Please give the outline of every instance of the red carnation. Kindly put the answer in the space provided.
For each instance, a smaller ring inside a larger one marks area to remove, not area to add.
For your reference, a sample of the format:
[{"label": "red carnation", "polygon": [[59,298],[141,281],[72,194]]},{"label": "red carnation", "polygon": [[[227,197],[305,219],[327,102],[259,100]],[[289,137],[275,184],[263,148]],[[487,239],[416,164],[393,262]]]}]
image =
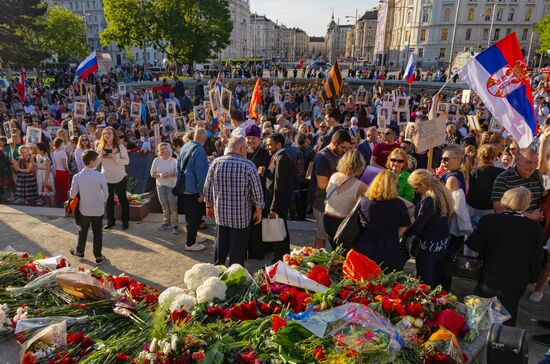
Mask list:
[{"label": "red carnation", "polygon": [[330,278],[328,274],[328,267],[324,266],[315,265],[312,270],[308,273],[308,278],[309,278],[324,286],[329,287],[332,285]]},{"label": "red carnation", "polygon": [[283,327],[287,325],[286,321],[279,316],[275,315],[273,316],[272,317],[272,329],[277,333]]},{"label": "red carnation", "polygon": [[394,308],[394,305],[390,298],[384,297],[382,300],[382,307],[385,311],[389,312],[393,312]]},{"label": "red carnation", "polygon": [[116,353],[115,359],[119,362],[125,362],[129,361],[129,359],[128,355],[121,353],[117,354]]},{"label": "red carnation", "polygon": [[401,316],[405,316],[407,313],[405,307],[400,303],[396,303],[394,307],[396,312]]},{"label": "red carnation", "polygon": [[21,363],[24,364],[32,364],[36,363],[36,359],[35,355],[31,352],[26,352],[23,357]]},{"label": "red carnation", "polygon": [[419,317],[424,313],[424,309],[421,304],[415,303],[410,303],[406,306],[406,310],[409,315],[415,317]]},{"label": "red carnation", "polygon": [[205,354],[204,350],[202,350],[198,352],[193,352],[191,356],[194,361],[201,362],[205,360]]},{"label": "red carnation", "polygon": [[314,355],[315,360],[320,361],[324,360],[326,356],[325,355],[323,347],[319,346],[320,347],[316,347],[313,352],[313,357]]}]

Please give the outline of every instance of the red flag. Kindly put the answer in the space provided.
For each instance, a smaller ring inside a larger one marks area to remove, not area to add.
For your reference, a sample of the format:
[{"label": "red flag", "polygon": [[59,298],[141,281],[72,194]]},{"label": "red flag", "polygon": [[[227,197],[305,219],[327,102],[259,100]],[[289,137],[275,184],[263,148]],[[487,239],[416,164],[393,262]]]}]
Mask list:
[{"label": "red flag", "polygon": [[20,76],[19,81],[17,85],[17,89],[19,93],[21,102],[25,102],[26,100],[26,94],[25,77],[23,69],[20,73]]},{"label": "red flag", "polygon": [[258,119],[259,116],[256,109],[261,103],[261,83],[260,78],[258,78],[255,85],[254,89],[252,93],[251,99],[249,107],[249,114],[250,118],[257,119]]}]

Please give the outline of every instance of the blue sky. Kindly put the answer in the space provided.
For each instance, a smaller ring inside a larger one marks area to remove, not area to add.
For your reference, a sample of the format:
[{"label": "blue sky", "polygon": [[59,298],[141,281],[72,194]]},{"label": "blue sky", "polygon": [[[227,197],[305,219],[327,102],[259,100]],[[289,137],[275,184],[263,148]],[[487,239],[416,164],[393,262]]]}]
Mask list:
[{"label": "blue sky", "polygon": [[[303,29],[311,36],[324,36],[326,32],[326,28],[330,20],[333,7],[336,21],[340,18],[340,24],[348,24],[344,16],[350,16],[355,17],[356,9],[359,9],[359,18],[367,10],[371,9],[378,4],[378,0],[272,0],[250,0],[251,11],[264,15],[274,21],[277,20],[289,27],[298,27]],[[355,19],[350,19],[352,25]]]}]

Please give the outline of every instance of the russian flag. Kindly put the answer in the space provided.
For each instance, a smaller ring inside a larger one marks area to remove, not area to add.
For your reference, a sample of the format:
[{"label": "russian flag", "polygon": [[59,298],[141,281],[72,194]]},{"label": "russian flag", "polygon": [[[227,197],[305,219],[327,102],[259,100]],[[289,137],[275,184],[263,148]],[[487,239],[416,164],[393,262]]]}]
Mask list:
[{"label": "russian flag", "polygon": [[81,62],[77,68],[76,72],[78,75],[80,79],[86,79],[89,75],[98,71],[98,65],[96,52],[95,51],[90,55],[85,59],[85,60]]},{"label": "russian flag", "polygon": [[518,41],[516,33],[512,33],[482,52],[460,70],[459,75],[481,99],[493,116],[496,117],[522,148],[528,147],[533,142],[533,136],[537,131],[532,92],[527,69]]},{"label": "russian flag", "polygon": [[414,58],[412,52],[411,54],[407,64],[404,75],[403,80],[406,80],[408,84],[412,84],[414,77]]}]

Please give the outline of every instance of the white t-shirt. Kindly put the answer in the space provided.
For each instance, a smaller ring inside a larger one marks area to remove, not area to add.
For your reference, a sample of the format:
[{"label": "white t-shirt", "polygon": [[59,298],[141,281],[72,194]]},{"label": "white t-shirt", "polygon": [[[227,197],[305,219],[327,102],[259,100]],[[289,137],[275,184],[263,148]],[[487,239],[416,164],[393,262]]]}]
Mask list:
[{"label": "white t-shirt", "polygon": [[53,163],[54,163],[56,171],[57,170],[65,170],[62,162],[64,159],[67,165],[67,155],[65,151],[66,150],[55,150],[52,154]]},{"label": "white t-shirt", "polygon": [[174,177],[166,178],[156,178],[156,182],[157,186],[165,186],[173,189],[176,185],[176,179],[177,160],[172,157],[166,160],[160,157],[154,158],[151,168],[151,173],[169,173],[174,175]]}]

